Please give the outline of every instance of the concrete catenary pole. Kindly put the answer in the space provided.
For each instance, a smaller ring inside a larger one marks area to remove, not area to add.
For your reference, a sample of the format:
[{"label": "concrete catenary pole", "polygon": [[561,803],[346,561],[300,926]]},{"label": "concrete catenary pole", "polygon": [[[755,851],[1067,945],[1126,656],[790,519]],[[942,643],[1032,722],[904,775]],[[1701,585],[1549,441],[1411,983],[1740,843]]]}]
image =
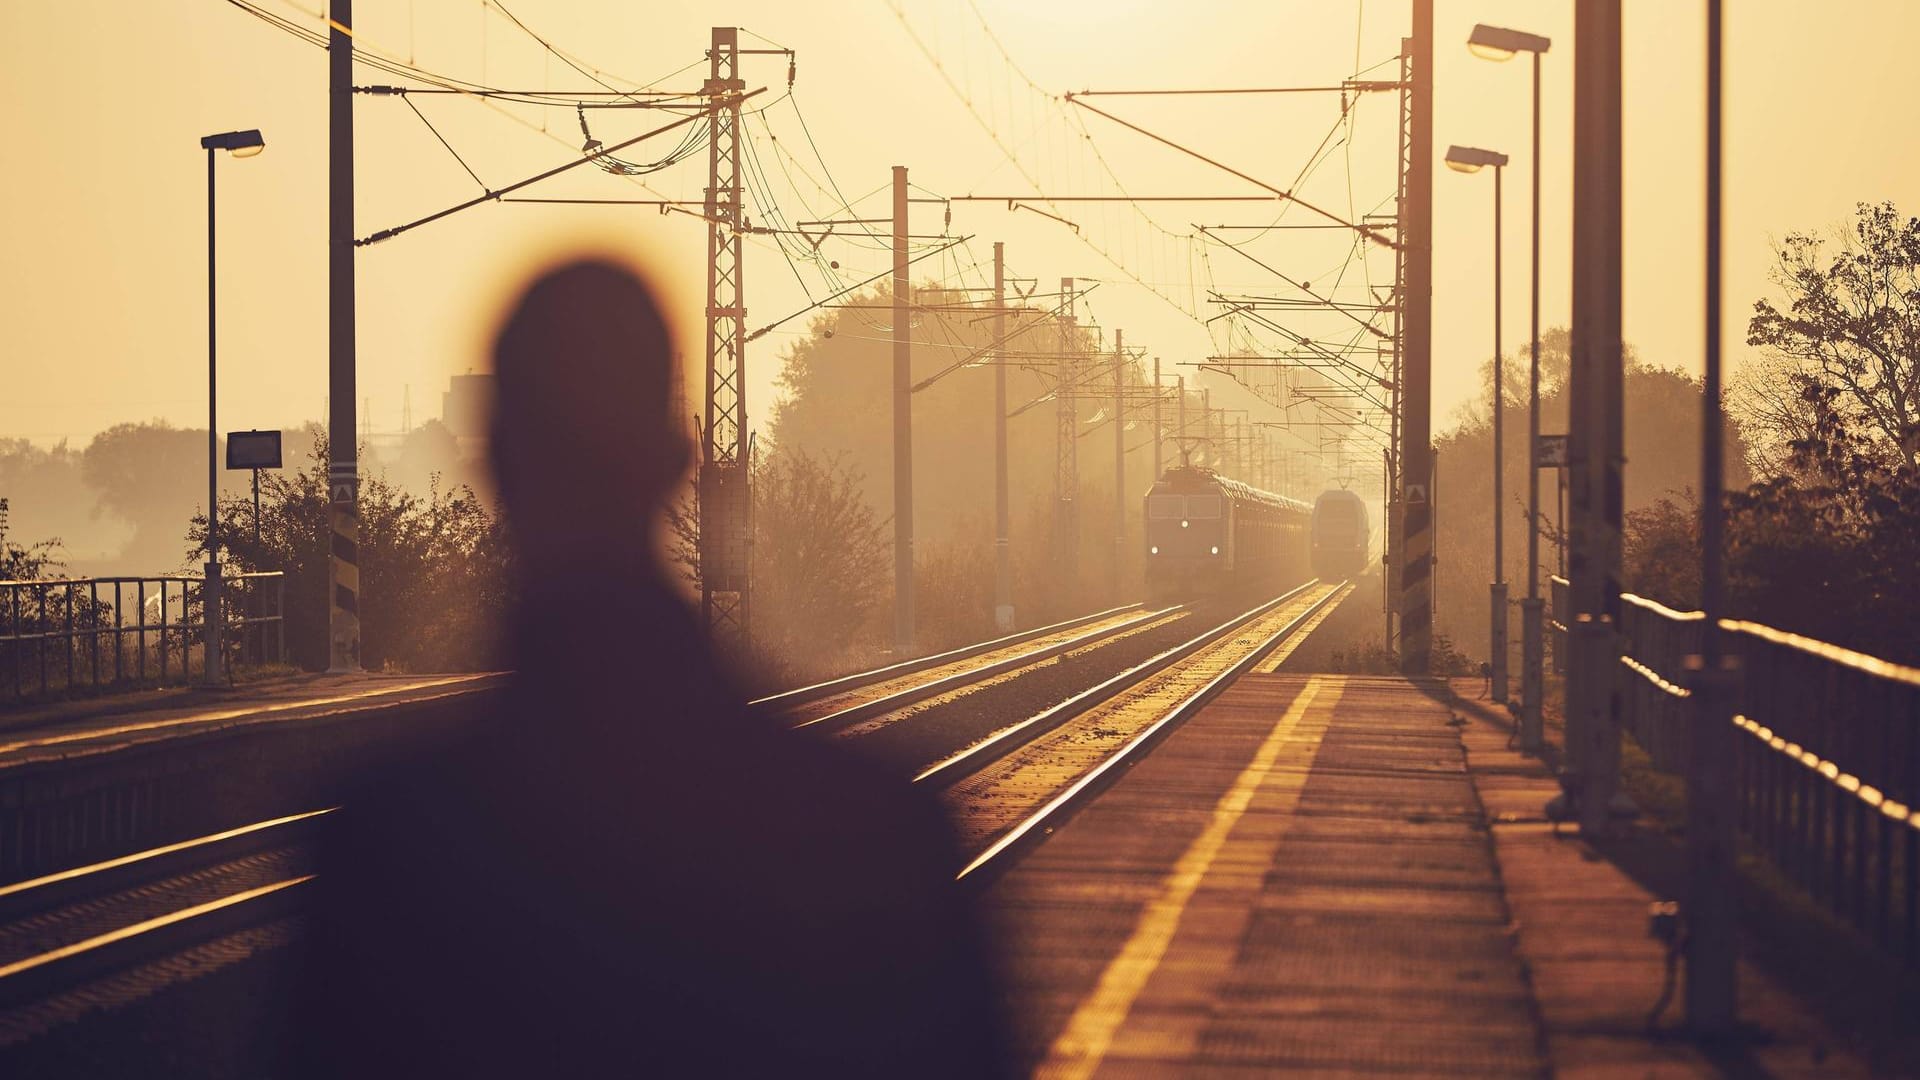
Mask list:
[{"label": "concrete catenary pole", "polygon": [[353,19],[351,0],[335,0],[329,17],[329,278],[329,671],[341,673],[361,670],[360,583],[358,567],[357,448],[355,443],[356,341],[354,216]]},{"label": "concrete catenary pole", "polygon": [[1722,608],[1723,577],[1722,540],[1723,435],[1721,342],[1722,244],[1722,0],[1707,0],[1707,77],[1705,358],[1700,513],[1703,623],[1694,697],[1697,709],[1687,761],[1686,842],[1689,875],[1685,914],[1688,928],[1685,999],[1688,1025],[1699,1035],[1726,1035],[1737,1022],[1737,934],[1735,809],[1738,804],[1733,757],[1734,672],[1725,665],[1717,622]]},{"label": "concrete catenary pole", "polygon": [[1618,784],[1620,762],[1618,634],[1621,586],[1622,404],[1621,277],[1622,265],[1620,0],[1577,0],[1575,11],[1572,378],[1570,444],[1570,504],[1571,660],[1566,689],[1568,765],[1582,833],[1605,836]]},{"label": "concrete catenary pole", "polygon": [[1111,591],[1117,604],[1124,592],[1126,553],[1126,519],[1127,497],[1125,483],[1125,442],[1124,331],[1116,328],[1113,364],[1113,416],[1115,468],[1114,517],[1114,546],[1111,571]]},{"label": "concrete catenary pole", "polygon": [[1404,340],[1401,371],[1403,518],[1400,612],[1400,654],[1402,671],[1415,676],[1429,673],[1432,625],[1433,526],[1431,428],[1431,250],[1433,143],[1433,0],[1414,0],[1411,42],[1409,104],[1409,166],[1401,236],[1407,294],[1402,299]]},{"label": "concrete catenary pole", "polygon": [[913,545],[913,497],[911,411],[911,314],[909,296],[908,217],[909,204],[908,169],[897,165],[893,169],[893,278],[893,465],[895,560],[894,638],[896,652],[902,656],[913,652],[915,631]]},{"label": "concrete catenary pole", "polygon": [[[1520,748],[1528,752],[1538,751],[1544,744],[1542,701],[1544,694],[1544,603],[1539,590],[1539,535],[1541,530],[1539,463],[1540,419],[1539,323],[1540,163],[1540,111],[1542,50],[1532,53],[1532,122],[1530,274],[1530,295],[1528,465],[1528,594],[1522,605],[1523,708],[1520,720]],[[1556,468],[1556,485],[1565,473]]]},{"label": "concrete catenary pole", "polygon": [[1006,364],[1002,344],[1005,338],[1005,283],[1004,242],[995,242],[993,246],[994,270],[994,313],[992,324],[994,347],[991,358],[994,370],[995,508],[996,531],[995,536],[995,626],[1002,632],[1011,631],[1014,625],[1014,609],[1011,592],[1010,546]]}]

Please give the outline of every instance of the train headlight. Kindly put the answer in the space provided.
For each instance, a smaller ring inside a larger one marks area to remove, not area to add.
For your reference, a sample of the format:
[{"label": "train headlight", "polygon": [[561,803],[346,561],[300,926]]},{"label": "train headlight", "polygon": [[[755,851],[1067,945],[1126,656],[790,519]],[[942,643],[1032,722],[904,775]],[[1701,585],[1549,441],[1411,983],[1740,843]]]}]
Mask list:
[{"label": "train headlight", "polygon": [[1189,527],[1190,523],[1188,520],[1181,520],[1181,527],[1184,529]]},{"label": "train headlight", "polygon": [[1218,555],[1220,550],[1218,546],[1213,546],[1210,550],[1212,555]]},{"label": "train headlight", "polygon": [[1150,546],[1150,555],[1158,555],[1160,549],[1156,546]]}]

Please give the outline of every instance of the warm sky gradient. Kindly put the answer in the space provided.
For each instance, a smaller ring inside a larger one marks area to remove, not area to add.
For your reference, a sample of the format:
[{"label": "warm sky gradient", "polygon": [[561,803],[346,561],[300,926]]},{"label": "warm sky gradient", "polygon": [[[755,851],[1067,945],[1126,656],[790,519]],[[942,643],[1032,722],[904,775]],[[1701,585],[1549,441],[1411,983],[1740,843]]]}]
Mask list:
[{"label": "warm sky gradient", "polygon": [[[0,88],[7,102],[9,182],[0,209],[8,346],[0,435],[81,441],[114,422],[158,417],[186,427],[205,424],[204,166],[199,135],[257,125],[269,143],[262,157],[220,163],[222,429],[289,424],[321,416],[325,387],[325,54],[220,1],[3,3]],[[511,0],[513,12],[559,47],[624,78],[648,81],[700,60],[712,23],[736,23],[799,52],[795,97],[834,181],[851,197],[879,188],[899,163],[929,192],[1000,194],[1032,190],[908,35],[909,26],[1050,193],[1113,191],[1090,151],[1096,148],[1131,193],[1243,193],[1253,189],[1084,113],[1091,143],[1009,71],[965,0],[883,2]],[[1919,149],[1903,128],[1920,4],[1745,0],[1728,6],[1728,340],[1741,352],[1746,309],[1764,291],[1769,236],[1838,222],[1857,200],[1891,199],[1920,212]],[[487,205],[360,253],[360,379],[376,431],[398,428],[403,388],[411,386],[415,422],[437,416],[447,376],[480,366],[498,303],[531,260],[570,244],[609,245],[649,259],[696,331],[705,241],[699,221],[643,209]],[[1392,57],[1409,22],[1407,0],[978,2],[1013,61],[1049,93],[1078,88],[1320,85]],[[1638,0],[1626,6],[1626,333],[1648,359],[1695,369],[1700,342],[1703,26],[1693,4]],[[1542,323],[1568,320],[1571,2],[1439,0],[1436,38],[1436,154],[1455,141],[1509,152],[1506,344],[1526,335],[1527,64],[1478,61],[1462,43],[1476,20],[1547,34]],[[1005,239],[1013,269],[1053,286],[1062,275],[1111,280],[1090,298],[1097,318],[1174,363],[1211,350],[1207,332],[1055,222],[997,205],[957,204],[952,228],[976,236],[969,253],[919,264],[928,275],[981,284],[970,264]],[[361,41],[442,72],[496,85],[577,89],[587,84],[479,0],[359,0]],[[1472,390],[1472,368],[1490,346],[1490,177],[1451,174],[1436,161],[1435,412],[1440,425]],[[1339,116],[1337,95],[1100,100],[1096,103],[1285,187]],[[467,199],[476,187],[400,100],[360,97],[359,234]],[[573,114],[525,110],[530,127],[475,102],[442,97],[415,100],[482,177],[497,186],[568,160],[581,140]],[[1356,106],[1350,138],[1298,190],[1330,208],[1364,212],[1392,194],[1393,98],[1376,94]],[[1068,211],[1131,272],[1190,304],[1189,259],[1124,208]],[[780,253],[763,242],[748,249],[749,326],[759,326],[808,302]],[[1259,257],[1324,288],[1345,256],[1339,233],[1270,233]],[[794,220],[831,212],[833,202],[763,142],[774,197]],[[1270,222],[1267,205],[1157,205],[1151,216],[1177,235],[1201,224]],[[804,318],[760,340],[751,355],[754,419],[764,420],[779,352]],[[1220,286],[1285,291],[1250,264],[1216,248],[1209,263]],[[764,118],[799,164],[825,179],[787,101]],[[584,170],[551,183],[549,194],[641,196],[627,181]],[[705,154],[648,181],[674,198],[699,196]],[[850,279],[884,268],[884,252],[846,244],[831,252]],[[748,62],[749,85],[785,89],[785,64],[766,56]],[[642,130],[643,115],[622,112],[595,123],[606,142]],[[273,11],[315,26],[319,0],[260,0]],[[937,231],[939,207],[920,206],[916,231]],[[1324,314],[1299,318],[1302,333],[1333,332]],[[866,217],[888,212],[878,197],[857,206]],[[662,84],[698,85],[699,67]],[[1373,280],[1389,279],[1390,260],[1374,259]]]}]

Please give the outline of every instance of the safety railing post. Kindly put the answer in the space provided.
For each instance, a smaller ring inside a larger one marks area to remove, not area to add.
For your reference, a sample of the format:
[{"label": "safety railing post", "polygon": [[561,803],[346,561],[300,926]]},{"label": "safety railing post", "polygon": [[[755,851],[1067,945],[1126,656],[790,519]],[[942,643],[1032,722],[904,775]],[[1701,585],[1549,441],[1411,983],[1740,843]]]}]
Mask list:
[{"label": "safety railing post", "polygon": [[64,634],[63,640],[66,665],[66,687],[70,692],[75,682],[74,630],[73,585],[69,581],[63,590],[65,603]]}]

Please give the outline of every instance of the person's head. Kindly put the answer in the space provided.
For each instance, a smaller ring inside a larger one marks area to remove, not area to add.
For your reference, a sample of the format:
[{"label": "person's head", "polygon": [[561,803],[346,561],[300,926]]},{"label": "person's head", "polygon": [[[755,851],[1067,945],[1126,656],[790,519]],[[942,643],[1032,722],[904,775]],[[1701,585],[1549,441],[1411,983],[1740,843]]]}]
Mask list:
[{"label": "person's head", "polygon": [[650,549],[654,512],[688,464],[691,447],[671,411],[674,364],[671,337],[652,291],[634,271],[601,258],[566,263],[541,275],[526,289],[500,331],[494,352],[497,392],[491,443],[494,469],[507,514],[522,547],[535,558],[579,552]]}]

